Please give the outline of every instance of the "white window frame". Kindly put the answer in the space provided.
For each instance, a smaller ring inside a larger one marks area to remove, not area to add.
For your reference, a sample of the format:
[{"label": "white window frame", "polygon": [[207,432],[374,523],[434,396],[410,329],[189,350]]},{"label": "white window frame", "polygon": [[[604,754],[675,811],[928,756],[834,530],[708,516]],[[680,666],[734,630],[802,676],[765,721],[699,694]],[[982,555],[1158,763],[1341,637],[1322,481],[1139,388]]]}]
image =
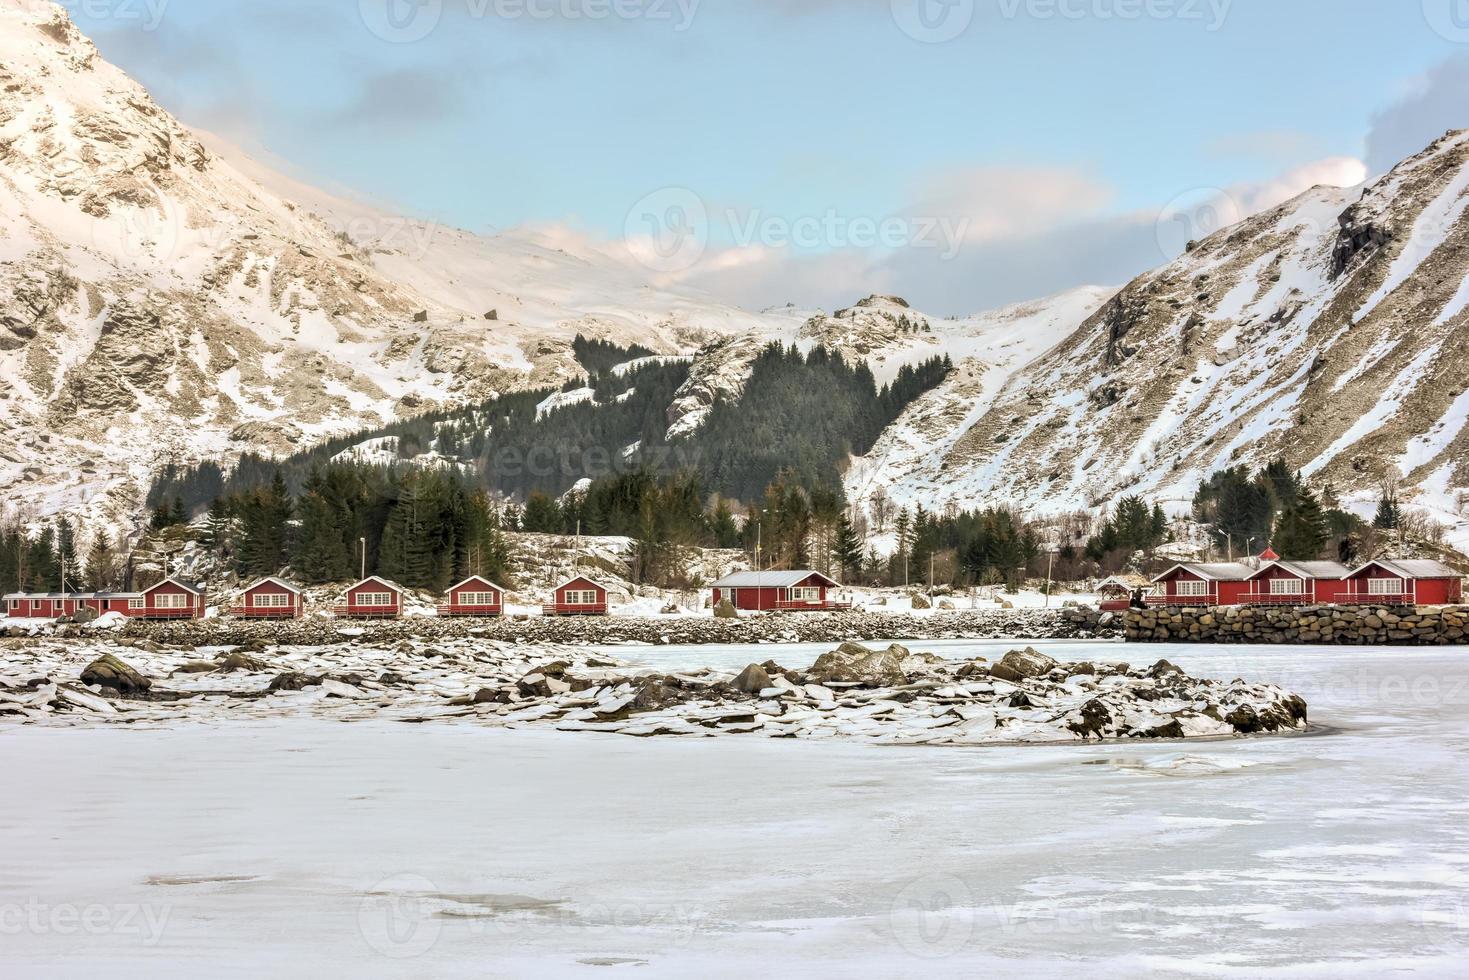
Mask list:
[{"label": "white window frame", "polygon": [[1206,581],[1187,579],[1180,579],[1175,581],[1175,594],[1182,597],[1207,597],[1210,593],[1210,583]]},{"label": "white window frame", "polygon": [[153,597],[153,607],[162,610],[169,610],[186,609],[190,607],[190,596],[175,593],[159,593]]},{"label": "white window frame", "polygon": [[570,606],[591,606],[599,604],[598,593],[594,590],[566,590],[564,594],[564,604]]},{"label": "white window frame", "polygon": [[1368,594],[1374,596],[1393,596],[1406,595],[1408,591],[1406,580],[1402,578],[1374,578],[1368,578]]},{"label": "white window frame", "polygon": [[127,601],[127,608],[130,610],[141,610],[145,608],[145,599],[141,597],[130,597]]},{"label": "white window frame", "polygon": [[498,594],[494,592],[466,592],[460,593],[458,604],[468,606],[493,606],[498,605]]},{"label": "white window frame", "polygon": [[284,593],[266,592],[252,594],[252,607],[264,609],[288,609],[292,607],[292,596]]},{"label": "white window frame", "polygon": [[355,605],[368,608],[389,608],[394,605],[392,592],[358,592],[355,598]]},{"label": "white window frame", "polygon": [[804,587],[793,587],[788,590],[788,600],[794,602],[819,602],[821,599],[821,591],[820,587],[802,586]]},{"label": "white window frame", "polygon": [[1276,596],[1300,596],[1306,594],[1306,584],[1302,579],[1290,577],[1292,578],[1275,578],[1270,580],[1270,594]]}]

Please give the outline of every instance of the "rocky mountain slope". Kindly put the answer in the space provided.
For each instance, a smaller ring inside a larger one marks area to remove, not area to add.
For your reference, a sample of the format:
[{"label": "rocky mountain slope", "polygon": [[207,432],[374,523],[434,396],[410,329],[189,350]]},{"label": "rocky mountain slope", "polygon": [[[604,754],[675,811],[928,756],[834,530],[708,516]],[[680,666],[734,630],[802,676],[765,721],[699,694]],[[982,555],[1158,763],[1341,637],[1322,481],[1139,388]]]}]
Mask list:
[{"label": "rocky mountain slope", "polygon": [[9,0],[0,11],[0,488],[11,512],[33,517],[62,510],[123,529],[138,512],[140,486],[162,462],[229,456],[243,449],[279,450],[439,404],[483,398],[504,390],[556,383],[578,372],[569,344],[577,332],[670,353],[689,351],[719,335],[760,328],[768,319],[697,297],[649,288],[640,272],[593,251],[577,255],[525,233],[489,238],[396,217],[301,185],[180,124],[82,37],[60,6],[43,0]]},{"label": "rocky mountain slope", "polygon": [[1040,512],[1095,506],[1129,490],[1169,500],[1182,509],[1206,474],[1231,465],[1258,466],[1279,455],[1367,510],[1385,482],[1402,481],[1404,497],[1466,534],[1459,515],[1469,478],[1469,254],[1469,131],[1449,134],[1365,189],[1319,188],[1211,236],[1168,265],[1135,280],[1098,309],[1058,347],[1010,378],[982,412],[928,426],[938,393],[914,407],[896,429],[922,430],[899,466],[863,461],[855,471],[901,500],[926,504],[1014,501]]}]

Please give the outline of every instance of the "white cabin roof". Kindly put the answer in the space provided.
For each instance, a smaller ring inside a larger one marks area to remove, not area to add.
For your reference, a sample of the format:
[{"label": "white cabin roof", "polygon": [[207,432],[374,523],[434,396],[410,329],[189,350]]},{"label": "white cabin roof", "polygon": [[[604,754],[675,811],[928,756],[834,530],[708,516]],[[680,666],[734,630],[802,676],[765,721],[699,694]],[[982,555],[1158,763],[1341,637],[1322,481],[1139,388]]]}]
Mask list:
[{"label": "white cabin roof", "polygon": [[831,588],[840,588],[839,583],[826,576],[812,570],[771,570],[762,572],[750,571],[733,573],[713,583],[711,587],[723,589],[744,588],[786,588],[793,587],[813,577],[819,578]]}]

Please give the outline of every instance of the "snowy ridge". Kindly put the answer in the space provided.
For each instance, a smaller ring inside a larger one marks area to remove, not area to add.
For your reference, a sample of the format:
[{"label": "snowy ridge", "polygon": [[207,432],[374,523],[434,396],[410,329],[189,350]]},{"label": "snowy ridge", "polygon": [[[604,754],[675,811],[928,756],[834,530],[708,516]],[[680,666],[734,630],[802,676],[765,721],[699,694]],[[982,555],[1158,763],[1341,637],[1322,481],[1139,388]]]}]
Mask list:
[{"label": "snowy ridge", "polygon": [[[1374,184],[1361,189],[1315,188],[1292,201],[1221,231],[1162,269],[1140,277],[1090,315],[1058,347],[1024,366],[987,403],[975,378],[960,376],[976,409],[915,435],[894,431],[885,436],[883,450],[903,442],[906,453],[856,465],[848,492],[860,500],[864,488],[879,486],[900,502],[925,504],[1011,502],[1035,513],[1099,506],[1126,492],[1144,493],[1182,512],[1202,479],[1216,469],[1234,465],[1259,466],[1279,455],[1365,511],[1387,481],[1402,481],[1405,499],[1451,525],[1451,539],[1469,545],[1469,528],[1459,512],[1469,484],[1465,352],[1469,345],[1469,133],[1451,133]],[[942,392],[913,407],[900,426],[920,426]]]},{"label": "snowy ridge", "polygon": [[522,231],[489,237],[402,218],[307,186],[172,118],[77,31],[62,7],[43,0],[14,0],[0,8],[0,481],[11,513],[34,519],[64,510],[110,530],[132,530],[148,478],[164,463],[214,458],[227,462],[243,450],[277,452],[442,405],[462,404],[529,387],[557,387],[582,373],[570,348],[576,334],[682,355],[722,335],[758,329],[771,320],[702,297],[651,288],[644,273],[586,246]]}]

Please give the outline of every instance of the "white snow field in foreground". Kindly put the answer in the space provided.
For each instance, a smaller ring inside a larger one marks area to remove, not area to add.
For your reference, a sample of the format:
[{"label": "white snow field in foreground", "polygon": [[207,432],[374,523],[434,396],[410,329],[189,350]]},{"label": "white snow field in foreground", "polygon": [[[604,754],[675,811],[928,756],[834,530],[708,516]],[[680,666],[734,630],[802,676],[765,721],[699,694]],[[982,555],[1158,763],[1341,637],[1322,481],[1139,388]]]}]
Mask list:
[{"label": "white snow field in foreground", "polygon": [[[467,977],[538,976],[818,977],[1463,976],[1469,964],[1469,661],[1461,650],[1116,646],[1107,654],[1141,663],[1166,657],[1196,676],[1268,681],[1303,694],[1321,734],[1196,742],[956,749],[748,739],[643,740],[549,731],[488,730],[469,724],[332,723],[310,718],[156,728],[8,728],[0,739],[6,801],[0,809],[0,975],[8,977]],[[636,654],[664,669],[764,659],[780,647],[648,650]],[[1046,644],[1046,653],[1072,661],[1098,656],[1097,644]]]}]

